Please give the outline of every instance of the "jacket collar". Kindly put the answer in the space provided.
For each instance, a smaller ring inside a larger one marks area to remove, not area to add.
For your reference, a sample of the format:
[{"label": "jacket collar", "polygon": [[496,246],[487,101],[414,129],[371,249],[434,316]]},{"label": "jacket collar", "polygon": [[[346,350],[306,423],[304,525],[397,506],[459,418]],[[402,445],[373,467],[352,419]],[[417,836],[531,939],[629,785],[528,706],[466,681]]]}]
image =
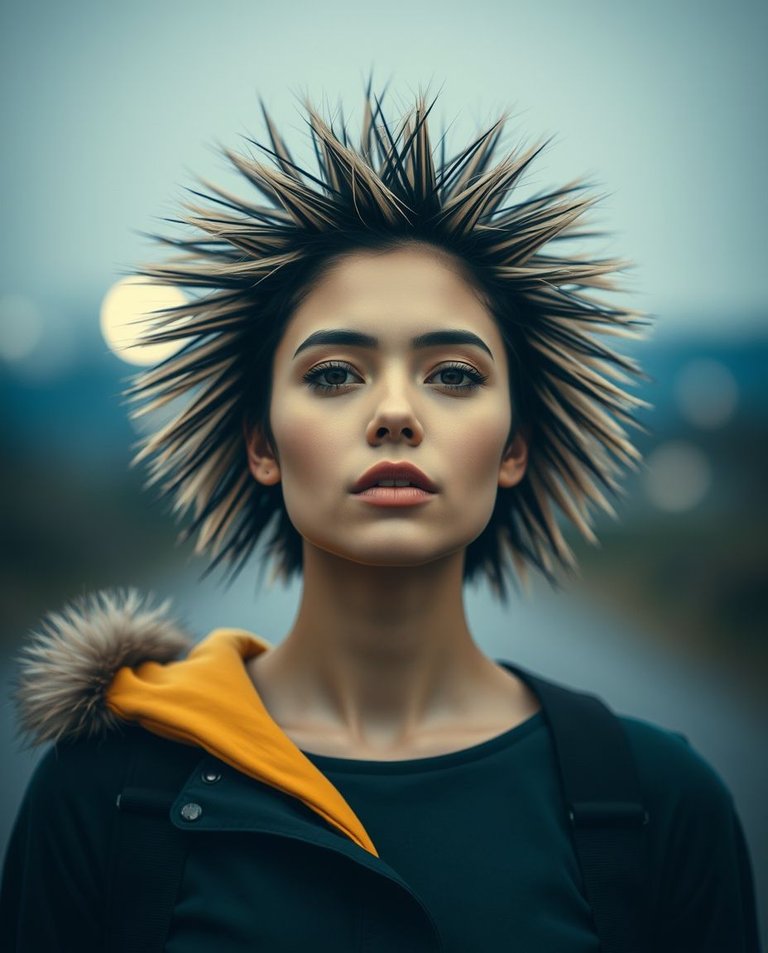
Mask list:
[{"label": "jacket collar", "polygon": [[296,798],[347,837],[373,855],[378,855],[366,830],[336,787],[317,769],[269,715],[245,669],[246,660],[272,647],[266,639],[241,629],[216,629],[196,645],[168,615],[169,600],[157,607],[134,589],[123,591],[102,591],[79,599],[44,618],[21,649],[15,694],[20,727],[32,744],[99,737],[124,721],[133,722],[160,736],[199,747],[236,770]]},{"label": "jacket collar", "polygon": [[373,843],[359,820],[337,789],[301,751],[270,716],[246,671],[244,661],[271,648],[270,642],[240,629],[216,629],[192,649],[183,661],[164,663],[148,661],[135,668],[123,667],[117,673],[107,691],[106,704],[122,720],[137,722],[150,731],[166,738],[197,746],[240,772],[297,798],[361,847],[375,854]]}]

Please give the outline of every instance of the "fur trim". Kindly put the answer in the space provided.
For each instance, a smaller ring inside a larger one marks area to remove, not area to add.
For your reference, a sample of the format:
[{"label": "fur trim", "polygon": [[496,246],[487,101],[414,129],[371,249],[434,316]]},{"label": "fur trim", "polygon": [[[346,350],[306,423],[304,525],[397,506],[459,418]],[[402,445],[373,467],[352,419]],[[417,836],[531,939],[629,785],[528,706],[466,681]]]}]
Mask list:
[{"label": "fur trim", "polygon": [[101,736],[118,725],[119,719],[105,706],[106,691],[117,671],[124,666],[134,667],[147,660],[166,662],[176,659],[190,648],[191,640],[166,615],[171,603],[170,598],[155,608],[149,605],[149,598],[132,589],[115,591],[103,590],[76,599],[59,611],[47,613],[17,657],[18,669],[13,696],[18,712],[19,734],[29,736],[25,747],[51,742]]}]

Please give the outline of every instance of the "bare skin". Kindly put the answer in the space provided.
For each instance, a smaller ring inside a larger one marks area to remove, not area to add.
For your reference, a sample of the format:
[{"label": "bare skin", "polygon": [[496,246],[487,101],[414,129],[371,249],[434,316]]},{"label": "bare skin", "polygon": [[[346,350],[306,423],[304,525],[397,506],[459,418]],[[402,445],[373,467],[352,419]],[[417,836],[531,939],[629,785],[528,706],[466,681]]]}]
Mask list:
[{"label": "bare skin", "polygon": [[[251,474],[265,486],[281,482],[288,515],[303,539],[304,585],[297,617],[283,642],[249,661],[248,672],[270,715],[299,747],[314,753],[369,760],[397,760],[443,754],[477,744],[523,722],[539,710],[538,700],[519,680],[479,650],[468,627],[463,603],[462,572],[466,548],[490,520],[498,488],[514,486],[523,478],[527,461],[527,438],[521,432],[507,445],[511,419],[506,352],[498,329],[482,299],[447,258],[422,245],[388,251],[352,253],[325,273],[293,315],[274,357],[270,420],[277,448],[271,448],[257,429],[244,431]],[[434,481],[439,491],[419,506],[384,509],[367,504],[350,492],[354,481],[371,466],[382,460],[414,463]],[[346,328],[379,337],[378,348],[324,343],[295,352],[314,331]],[[484,342],[491,354],[474,344],[443,344],[413,349],[411,337],[445,328],[470,331]],[[314,380],[343,385],[333,390],[312,389],[303,376],[330,360],[336,365]],[[469,375],[449,365],[467,366],[488,377],[484,383],[468,389]]]}]

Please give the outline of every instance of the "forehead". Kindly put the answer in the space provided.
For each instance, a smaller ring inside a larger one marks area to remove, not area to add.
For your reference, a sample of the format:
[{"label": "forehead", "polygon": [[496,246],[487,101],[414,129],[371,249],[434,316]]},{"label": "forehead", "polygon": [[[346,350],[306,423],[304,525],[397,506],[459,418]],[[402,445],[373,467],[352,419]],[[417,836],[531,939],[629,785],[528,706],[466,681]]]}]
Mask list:
[{"label": "forehead", "polygon": [[482,337],[495,355],[503,346],[498,328],[480,293],[461,273],[460,266],[445,252],[420,246],[408,246],[394,250],[351,252],[333,264],[321,274],[294,313],[285,330],[279,350],[290,356],[307,335],[317,330],[343,327],[367,332],[381,339],[383,347],[400,346],[415,335],[432,330],[452,328],[470,330]]}]

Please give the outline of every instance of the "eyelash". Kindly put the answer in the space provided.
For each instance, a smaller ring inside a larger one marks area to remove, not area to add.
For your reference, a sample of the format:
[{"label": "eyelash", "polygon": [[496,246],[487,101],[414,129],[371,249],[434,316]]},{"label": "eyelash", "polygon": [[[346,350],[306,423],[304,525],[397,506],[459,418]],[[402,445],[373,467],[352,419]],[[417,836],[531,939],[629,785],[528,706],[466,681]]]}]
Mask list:
[{"label": "eyelash", "polygon": [[[318,365],[306,373],[302,379],[308,386],[314,390],[326,393],[351,386],[347,384],[321,384],[318,379],[325,372],[332,369],[340,369],[355,373],[348,363],[340,361],[332,361]],[[446,370],[456,370],[460,371],[471,379],[471,384],[442,384],[441,387],[451,390],[456,390],[470,392],[487,382],[488,376],[482,374],[469,365],[456,362],[448,362],[433,373],[440,373]]]}]

